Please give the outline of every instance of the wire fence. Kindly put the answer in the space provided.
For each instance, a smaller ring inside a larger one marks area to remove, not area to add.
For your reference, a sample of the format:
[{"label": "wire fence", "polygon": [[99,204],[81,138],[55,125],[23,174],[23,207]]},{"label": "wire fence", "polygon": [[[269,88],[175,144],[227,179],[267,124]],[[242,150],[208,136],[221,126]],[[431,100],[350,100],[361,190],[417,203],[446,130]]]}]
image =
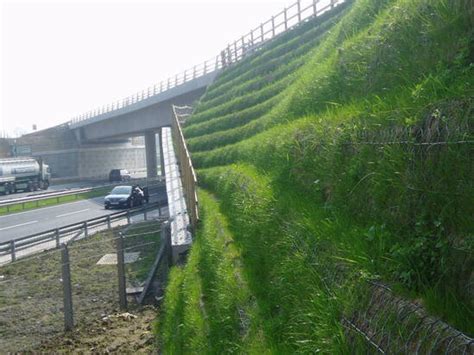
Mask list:
[{"label": "wire fence", "polygon": [[[155,220],[136,224],[125,229],[117,228],[96,234],[86,239],[64,245],[60,248],[16,261],[0,268],[0,352],[12,352],[35,351],[43,342],[79,325],[85,325],[101,319],[106,327],[109,315],[127,307],[127,299],[132,302],[139,294],[142,299],[155,293],[153,286],[158,275],[160,280],[164,278],[169,266],[162,262],[170,259],[161,257],[158,267],[153,268],[160,250],[170,253],[169,249],[162,247],[171,234],[162,228],[164,220]],[[146,281],[152,286],[145,289],[144,285]],[[122,264],[118,255],[123,255]],[[125,298],[125,305],[121,302]]]},{"label": "wire fence", "polygon": [[73,118],[69,122],[69,126],[74,127],[81,122],[103,114],[118,110],[145,100],[193,80],[217,72],[223,68],[238,62],[254,51],[261,47],[264,43],[310,19],[321,15],[350,0],[299,0],[294,3],[242,36],[229,44],[217,55],[205,61],[139,92],[117,101],[95,109]]},{"label": "wire fence", "polygon": [[356,347],[365,346],[367,352],[402,354],[412,353],[417,354],[474,354],[474,339],[464,334],[438,318],[428,315],[422,305],[410,302],[403,298],[396,296],[388,286],[370,281],[370,301],[365,309],[354,312],[351,316],[343,317],[341,321],[346,330],[349,342]]}]

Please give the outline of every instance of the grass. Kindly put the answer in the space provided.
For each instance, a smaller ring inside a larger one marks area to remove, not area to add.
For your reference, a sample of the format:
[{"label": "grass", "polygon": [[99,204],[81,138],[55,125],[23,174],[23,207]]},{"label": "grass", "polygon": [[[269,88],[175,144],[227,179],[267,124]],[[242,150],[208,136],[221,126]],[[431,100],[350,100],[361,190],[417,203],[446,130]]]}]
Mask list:
[{"label": "grass", "polygon": [[[241,266],[241,255],[233,237],[228,228],[228,223],[211,195],[200,191],[200,199],[205,202],[202,212],[205,216],[203,225],[197,238],[186,266],[174,269],[171,274],[168,290],[174,290],[171,297],[166,297],[165,302],[166,311],[163,322],[157,322],[156,327],[174,342],[164,342],[163,350],[168,353],[204,353],[212,349],[217,353],[239,351],[244,345],[249,347],[259,335],[252,332],[257,329],[253,323],[256,319],[256,311],[257,307],[246,283]],[[177,328],[178,323],[185,325]]]},{"label": "grass", "polygon": [[[198,169],[203,220],[187,265],[172,272],[164,306],[165,316],[158,320],[157,334],[169,353],[233,352],[300,353],[322,352],[327,353],[368,352],[367,343],[348,338],[340,320],[366,308],[371,295],[366,280],[377,280],[388,284],[405,298],[417,300],[431,313],[472,336],[474,309],[472,291],[469,287],[473,265],[474,166],[472,158],[474,103],[474,46],[469,1],[425,0],[358,0],[347,10],[342,11],[335,26],[324,29],[301,65],[298,58],[283,54],[284,42],[295,51],[299,40],[316,22],[310,23],[227,70],[211,85],[184,129],[194,166]],[[217,340],[210,336],[213,322],[223,322],[218,315],[226,314],[235,325],[238,306],[218,303],[214,299],[228,299],[236,292],[233,287],[218,288],[231,280],[232,270],[242,277],[245,292],[255,305],[250,312],[249,340],[230,331],[216,333]],[[270,71],[275,73],[292,67],[287,86],[277,91],[277,80],[257,84]],[[388,327],[401,338],[404,333],[403,325],[390,318]],[[249,88],[262,88],[270,96],[244,92]],[[232,266],[224,273],[215,272],[226,261]],[[235,246],[236,256],[226,255],[227,244]],[[231,102],[222,104],[219,98],[237,95]],[[195,337],[196,347],[184,342]]]},{"label": "grass", "polygon": [[95,189],[91,191],[82,193],[74,194],[63,196],[54,197],[42,200],[20,203],[14,204],[7,207],[0,207],[0,215],[4,215],[17,212],[29,210],[61,204],[75,201],[89,199],[106,195],[110,191],[110,187],[105,188]]}]

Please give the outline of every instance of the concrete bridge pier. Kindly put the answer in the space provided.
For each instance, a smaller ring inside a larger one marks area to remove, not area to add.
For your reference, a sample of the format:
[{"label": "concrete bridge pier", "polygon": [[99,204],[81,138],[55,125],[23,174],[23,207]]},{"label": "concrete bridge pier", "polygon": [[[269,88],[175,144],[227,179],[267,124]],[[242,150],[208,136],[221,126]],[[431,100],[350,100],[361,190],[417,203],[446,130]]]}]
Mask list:
[{"label": "concrete bridge pier", "polygon": [[[157,158],[156,139],[156,135],[154,131],[147,131],[145,134],[145,149],[146,159],[147,177],[152,178],[157,176]],[[160,144],[161,146],[161,141]]]},{"label": "concrete bridge pier", "polygon": [[164,177],[165,177],[165,164],[164,160],[163,143],[163,127],[160,127],[159,134],[160,145],[159,143],[160,151],[160,160],[161,176]]}]

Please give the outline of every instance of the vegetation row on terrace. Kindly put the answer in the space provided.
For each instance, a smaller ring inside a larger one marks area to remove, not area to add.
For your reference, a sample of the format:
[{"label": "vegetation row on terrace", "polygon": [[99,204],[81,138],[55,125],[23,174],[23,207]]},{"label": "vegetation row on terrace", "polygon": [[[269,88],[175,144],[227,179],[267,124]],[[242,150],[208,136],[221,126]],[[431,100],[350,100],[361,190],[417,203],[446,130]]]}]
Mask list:
[{"label": "vegetation row on terrace", "polygon": [[[404,297],[422,304],[429,312],[467,334],[474,335],[473,249],[474,183],[473,145],[474,89],[474,42],[472,1],[464,0],[355,0],[318,19],[311,20],[268,43],[265,47],[224,71],[208,89],[183,128],[198,174],[202,220],[186,265],[172,269],[162,314],[157,321],[157,335],[165,353],[315,353],[331,353],[355,351],[340,320],[365,306],[370,296],[369,280],[385,284]],[[404,332],[395,321],[387,326],[387,331]]]}]

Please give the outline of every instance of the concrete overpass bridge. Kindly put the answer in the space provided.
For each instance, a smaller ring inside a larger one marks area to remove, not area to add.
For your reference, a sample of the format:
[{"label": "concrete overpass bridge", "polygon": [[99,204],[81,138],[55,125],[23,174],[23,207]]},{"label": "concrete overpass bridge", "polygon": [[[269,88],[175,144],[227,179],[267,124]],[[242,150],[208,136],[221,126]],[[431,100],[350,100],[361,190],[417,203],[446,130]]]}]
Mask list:
[{"label": "concrete overpass bridge", "polygon": [[[157,133],[160,138],[161,128],[170,126],[173,113],[172,106],[190,106],[203,95],[207,87],[223,69],[241,60],[251,53],[259,51],[264,44],[297,26],[332,9],[349,0],[298,0],[294,4],[275,15],[223,49],[218,55],[175,76],[126,98],[90,111],[72,119],[68,123],[21,137],[16,143],[17,149],[27,155],[42,157],[52,168],[53,176],[77,178],[98,177],[104,178],[112,168],[125,168],[131,170],[147,170],[147,175],[151,177],[157,175]],[[159,138],[160,151],[163,146]]]},{"label": "concrete overpass bridge", "polygon": [[162,127],[171,126],[173,115],[173,105],[183,106],[190,105],[201,97],[219,72],[220,67],[212,72],[182,83],[165,91],[155,93],[149,90],[145,91],[146,95],[122,101],[122,105],[115,105],[109,111],[84,119],[74,119],[69,123],[69,127],[73,132],[78,142],[87,144],[121,140],[136,136],[144,136],[147,177],[157,176],[157,146],[156,137],[158,133],[160,150],[159,156],[162,157],[161,131]]}]

